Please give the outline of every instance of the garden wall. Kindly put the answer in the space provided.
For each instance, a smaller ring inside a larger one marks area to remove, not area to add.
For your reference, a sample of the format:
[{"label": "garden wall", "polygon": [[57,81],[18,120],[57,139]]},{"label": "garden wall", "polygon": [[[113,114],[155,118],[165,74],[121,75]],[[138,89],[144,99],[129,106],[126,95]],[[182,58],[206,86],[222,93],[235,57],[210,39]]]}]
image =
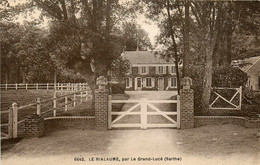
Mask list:
[{"label": "garden wall", "polygon": [[260,128],[260,119],[250,118],[246,117],[232,116],[194,116],[194,123],[195,127],[197,127],[209,125],[216,125],[227,124],[231,124],[243,126],[247,128]]}]

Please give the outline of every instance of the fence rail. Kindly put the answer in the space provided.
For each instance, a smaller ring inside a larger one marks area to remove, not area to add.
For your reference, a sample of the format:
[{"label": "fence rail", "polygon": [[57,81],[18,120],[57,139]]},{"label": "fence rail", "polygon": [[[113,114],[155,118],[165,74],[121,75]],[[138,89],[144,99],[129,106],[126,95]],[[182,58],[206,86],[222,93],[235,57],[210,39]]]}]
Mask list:
[{"label": "fence rail", "polygon": [[[84,99],[86,101],[92,98],[89,90],[82,90],[76,92],[60,96],[56,96],[56,91],[53,98],[41,101],[39,97],[36,102],[37,103],[33,103],[25,105],[19,107],[17,103],[13,103],[11,108],[9,110],[5,111],[1,111],[1,115],[4,114],[8,114],[8,123],[1,123],[1,128],[4,127],[8,127],[7,132],[7,133],[1,131],[1,140],[4,139],[17,138],[18,130],[18,124],[19,124],[25,121],[25,119],[18,119],[18,112],[26,108],[31,107],[35,108],[36,112],[36,114],[41,116],[52,113],[52,116],[55,117],[57,116],[57,110],[62,111],[64,110],[65,112],[69,110],[69,105],[73,105],[71,106],[74,107],[78,104],[79,104],[83,103]],[[44,105],[46,110],[47,109],[48,110],[43,111],[43,107]],[[64,104],[63,102],[59,100],[64,100]],[[50,105],[46,104],[48,103],[52,103]],[[61,104],[58,103],[61,102]]]},{"label": "fence rail", "polygon": [[[50,89],[54,90],[55,88],[55,84],[53,83],[35,83],[31,84],[27,83],[26,84],[22,83],[17,83],[13,84],[0,84],[0,88],[2,89],[9,90],[17,90],[21,89],[30,90],[34,89],[37,90],[41,89],[52,90]],[[61,91],[81,91],[89,88],[87,83],[56,83],[56,90]]]}]

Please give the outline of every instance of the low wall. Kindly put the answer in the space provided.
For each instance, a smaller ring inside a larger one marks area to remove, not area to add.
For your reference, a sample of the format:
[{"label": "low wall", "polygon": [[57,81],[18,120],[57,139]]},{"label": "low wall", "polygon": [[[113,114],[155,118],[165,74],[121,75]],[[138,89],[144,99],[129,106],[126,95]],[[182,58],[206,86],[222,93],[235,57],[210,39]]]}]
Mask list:
[{"label": "low wall", "polygon": [[94,129],[95,127],[95,117],[93,116],[85,116],[87,117],[79,116],[66,116],[62,117],[53,117],[45,118],[44,121],[45,132],[49,132],[53,131],[69,129],[77,129],[81,130],[90,129]]},{"label": "low wall", "polygon": [[194,116],[194,123],[195,127],[197,127],[209,125],[214,125],[229,124],[233,124],[243,126],[247,128],[260,128],[260,120],[258,119],[254,119],[246,117],[234,116]]}]

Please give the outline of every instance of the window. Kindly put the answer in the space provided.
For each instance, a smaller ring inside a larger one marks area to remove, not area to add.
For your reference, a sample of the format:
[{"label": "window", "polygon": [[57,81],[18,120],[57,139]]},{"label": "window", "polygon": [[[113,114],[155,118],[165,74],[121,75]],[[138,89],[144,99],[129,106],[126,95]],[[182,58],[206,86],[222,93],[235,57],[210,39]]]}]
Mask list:
[{"label": "window", "polygon": [[151,78],[146,78],[146,87],[151,87],[152,86],[152,82]]},{"label": "window", "polygon": [[177,85],[177,79],[175,78],[171,78],[170,83],[171,83],[171,87],[176,87]]},{"label": "window", "polygon": [[164,67],[163,66],[159,66],[158,68],[158,72],[159,74],[163,74],[164,72]]},{"label": "window", "polygon": [[142,66],[141,69],[141,73],[146,73],[146,67]]},{"label": "window", "polygon": [[170,69],[170,73],[176,73],[176,71],[175,66],[171,66]]},{"label": "window", "polygon": [[148,74],[149,70],[148,72],[148,67],[146,66],[141,66],[140,68],[139,66],[139,71],[137,71],[141,74]]},{"label": "window", "polygon": [[127,77],[126,80],[126,87],[128,88],[132,87],[132,83],[131,78]]}]

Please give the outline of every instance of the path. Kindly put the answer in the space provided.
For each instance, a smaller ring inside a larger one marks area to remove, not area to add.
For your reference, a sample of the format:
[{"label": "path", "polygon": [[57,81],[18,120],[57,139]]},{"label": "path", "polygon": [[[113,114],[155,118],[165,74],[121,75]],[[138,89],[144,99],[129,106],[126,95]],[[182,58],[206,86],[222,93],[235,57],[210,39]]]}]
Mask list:
[{"label": "path", "polygon": [[[164,157],[181,157],[183,161],[160,161],[161,164],[195,164],[219,164],[223,164],[227,165],[232,164],[255,165],[260,163],[260,139],[255,136],[257,129],[247,129],[239,126],[229,125],[221,125],[217,126],[208,126],[185,130],[167,129],[130,130],[94,131],[96,130],[67,130],[49,133],[48,135],[41,138],[24,139],[16,144],[13,148],[2,153],[2,165],[18,165],[22,164],[31,165],[56,164],[68,165],[91,164],[121,164],[125,165],[138,164],[159,164],[155,161],[144,162],[132,161],[122,162],[123,158],[136,158],[140,157],[144,158],[151,157],[157,158]],[[112,156],[121,158],[120,162],[103,162],[97,161],[91,162],[88,160],[92,157],[109,157]],[[75,162],[74,157],[82,157],[87,161],[83,162]]]}]

